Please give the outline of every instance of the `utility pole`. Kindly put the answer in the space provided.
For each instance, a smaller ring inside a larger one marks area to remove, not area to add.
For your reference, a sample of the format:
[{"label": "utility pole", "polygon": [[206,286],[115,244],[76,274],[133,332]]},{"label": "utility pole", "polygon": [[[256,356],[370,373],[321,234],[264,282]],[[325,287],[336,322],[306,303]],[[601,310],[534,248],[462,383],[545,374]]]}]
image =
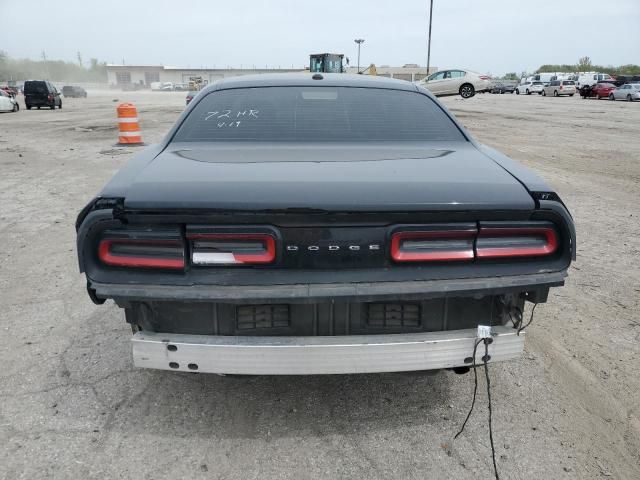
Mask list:
[{"label": "utility pole", "polygon": [[360,54],[361,44],[366,40],[362,39],[355,39],[354,42],[358,45],[358,49],[357,68],[357,72],[359,75],[360,71]]},{"label": "utility pole", "polygon": [[428,46],[427,67],[427,76],[429,75],[430,61],[431,38],[432,24],[433,1],[434,0],[430,0],[429,24],[428,37]]},{"label": "utility pole", "polygon": [[46,71],[46,75],[48,80],[50,79],[50,74],[47,59],[46,55],[45,50],[42,50],[41,54],[44,65]]}]

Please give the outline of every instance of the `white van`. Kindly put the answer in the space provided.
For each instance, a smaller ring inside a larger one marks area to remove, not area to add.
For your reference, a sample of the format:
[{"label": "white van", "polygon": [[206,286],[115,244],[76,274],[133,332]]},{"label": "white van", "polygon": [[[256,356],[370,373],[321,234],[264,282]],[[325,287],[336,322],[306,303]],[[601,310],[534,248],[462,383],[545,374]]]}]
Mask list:
[{"label": "white van", "polygon": [[551,81],[562,80],[576,80],[577,78],[573,73],[563,72],[543,72],[532,75],[529,79],[532,81],[539,81],[543,82],[547,86]]},{"label": "white van", "polygon": [[583,85],[588,85],[592,86],[599,82],[604,81],[614,81],[613,77],[607,74],[594,72],[587,73],[580,73],[576,82],[576,88],[580,89]]}]

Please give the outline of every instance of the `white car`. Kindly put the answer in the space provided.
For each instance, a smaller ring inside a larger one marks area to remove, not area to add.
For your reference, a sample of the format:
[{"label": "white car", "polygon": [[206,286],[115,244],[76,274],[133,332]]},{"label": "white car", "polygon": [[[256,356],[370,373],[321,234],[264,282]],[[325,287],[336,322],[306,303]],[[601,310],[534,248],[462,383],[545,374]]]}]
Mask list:
[{"label": "white car", "polygon": [[572,80],[554,80],[549,83],[549,85],[543,87],[541,94],[544,96],[554,96],[556,97],[564,95],[573,96],[576,92],[575,82]]},{"label": "white car", "polygon": [[632,84],[626,84],[619,87],[612,91],[609,95],[609,100],[625,100],[629,101],[640,100],[640,84],[636,83]]},{"label": "white car", "polygon": [[7,93],[3,90],[0,90],[0,112],[17,112],[19,109],[19,105],[16,99],[12,97]]},{"label": "white car", "polygon": [[471,71],[456,69],[438,71],[418,83],[436,96],[455,95],[459,95],[465,98],[472,98],[476,93],[490,91],[492,87],[489,76],[479,74]]},{"label": "white car", "polygon": [[527,81],[517,86],[515,91],[517,95],[522,94],[520,93],[529,95],[535,93],[542,94],[544,86],[543,82],[539,81]]}]

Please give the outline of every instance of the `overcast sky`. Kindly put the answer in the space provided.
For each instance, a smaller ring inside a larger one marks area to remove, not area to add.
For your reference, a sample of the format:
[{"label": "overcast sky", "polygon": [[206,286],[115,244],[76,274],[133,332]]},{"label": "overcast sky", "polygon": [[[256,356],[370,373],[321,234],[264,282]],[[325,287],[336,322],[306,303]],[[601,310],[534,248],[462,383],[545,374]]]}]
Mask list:
[{"label": "overcast sky", "polygon": [[[177,1],[67,0],[61,1],[31,0],[25,3],[8,0],[0,0],[0,48],[13,57],[40,58],[43,49],[48,58],[75,61],[78,50],[87,63],[91,56],[110,63],[153,64],[192,67],[261,66],[302,67],[308,64],[308,54],[327,51],[346,54],[355,66],[357,54],[354,38],[365,38],[360,63],[398,66],[408,63],[427,64],[428,0],[279,0]],[[458,67],[496,74],[534,70],[543,63],[576,63],[579,57],[589,55],[594,64],[615,65],[640,62],[640,0],[434,0],[431,66]]]}]

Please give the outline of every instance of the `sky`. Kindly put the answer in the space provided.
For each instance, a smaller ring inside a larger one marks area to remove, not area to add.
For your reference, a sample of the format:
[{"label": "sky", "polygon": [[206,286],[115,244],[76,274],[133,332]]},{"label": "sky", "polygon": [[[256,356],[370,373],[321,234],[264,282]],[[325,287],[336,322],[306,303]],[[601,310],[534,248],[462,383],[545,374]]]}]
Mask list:
[{"label": "sky", "polygon": [[[357,59],[356,38],[362,38],[361,65],[369,64],[399,66],[408,63],[426,65],[429,0],[212,0],[208,1],[120,0],[66,0],[62,2],[31,0],[25,4],[11,0],[0,0],[0,19],[14,19],[8,22],[0,21],[0,48],[12,57],[39,59],[44,51],[48,59],[76,61],[78,50],[86,63],[92,57],[111,63],[118,63],[191,67],[305,67],[308,63],[308,54],[321,52],[344,53],[355,66]],[[431,57],[431,66],[442,68],[464,68],[495,75],[510,72],[534,71],[542,64],[559,63],[575,64],[581,56],[589,56],[595,65],[640,64],[640,0],[434,0]],[[25,9],[46,14],[29,14]]]}]

